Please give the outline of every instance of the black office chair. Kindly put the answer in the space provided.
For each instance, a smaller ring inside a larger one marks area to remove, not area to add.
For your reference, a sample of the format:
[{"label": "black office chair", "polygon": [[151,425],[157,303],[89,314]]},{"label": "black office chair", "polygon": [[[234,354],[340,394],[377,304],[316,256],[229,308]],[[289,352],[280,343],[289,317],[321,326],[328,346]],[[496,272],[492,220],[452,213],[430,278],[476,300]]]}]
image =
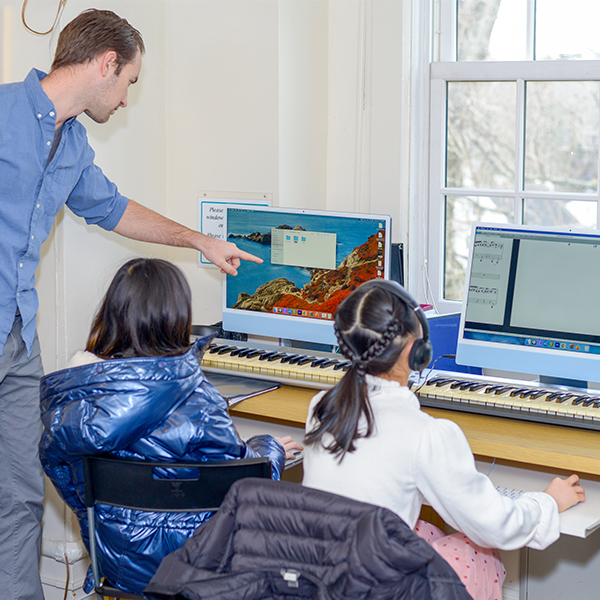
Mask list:
[{"label": "black office chair", "polygon": [[[261,478],[272,478],[271,461],[266,457],[199,463],[163,463],[125,460],[105,455],[83,457],[85,496],[89,525],[90,558],[95,582],[95,591],[101,599],[105,596],[135,600],[144,600],[144,596],[118,589],[103,579],[98,562],[96,548],[94,504],[101,504],[143,511],[170,512],[195,512],[216,511],[233,483],[239,479],[250,477]],[[176,477],[162,478],[157,473],[167,470]],[[181,477],[177,479],[177,471],[181,471]]]}]

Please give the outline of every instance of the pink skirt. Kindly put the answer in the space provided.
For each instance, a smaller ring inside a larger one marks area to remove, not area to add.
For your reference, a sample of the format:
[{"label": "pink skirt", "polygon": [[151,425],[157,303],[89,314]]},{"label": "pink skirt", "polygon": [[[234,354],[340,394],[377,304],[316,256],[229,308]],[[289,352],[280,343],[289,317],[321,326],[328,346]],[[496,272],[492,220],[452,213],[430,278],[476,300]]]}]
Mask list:
[{"label": "pink skirt", "polygon": [[468,537],[461,533],[446,535],[438,528],[431,524],[419,519],[415,527],[415,532],[432,546],[452,567],[464,584],[468,592],[474,600],[502,600],[502,587],[506,574],[503,564],[496,549],[483,548],[471,541]]}]

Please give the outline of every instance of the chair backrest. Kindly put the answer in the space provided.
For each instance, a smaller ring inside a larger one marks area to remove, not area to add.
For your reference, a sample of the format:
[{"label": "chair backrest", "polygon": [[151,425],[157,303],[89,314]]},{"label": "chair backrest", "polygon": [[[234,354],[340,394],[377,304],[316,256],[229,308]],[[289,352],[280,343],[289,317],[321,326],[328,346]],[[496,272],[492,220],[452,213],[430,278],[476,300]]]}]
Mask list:
[{"label": "chair backrest", "polygon": [[218,512],[186,541],[183,548],[166,556],[145,591],[146,597],[154,599],[213,598],[286,598],[298,600],[312,598],[353,598],[453,600],[472,600],[453,568],[407,525],[398,515],[387,509],[323,491],[284,481],[278,482],[245,478],[233,485]]},{"label": "chair backrest", "polygon": [[108,596],[119,598],[144,599],[140,595],[122,591],[103,581],[98,562],[95,533],[95,503],[143,511],[172,512],[195,512],[216,511],[233,483],[241,478],[272,478],[272,468],[269,458],[264,457],[201,463],[168,463],[125,460],[105,455],[83,457],[85,496],[88,517],[90,554],[96,589],[99,597]]},{"label": "chair backrest", "polygon": [[247,477],[271,478],[271,463],[267,457],[252,458],[200,463],[164,463],[126,460],[102,455],[83,457],[86,503],[88,508],[97,503],[139,510],[166,512],[175,512],[212,511],[217,510],[232,484],[239,479]]}]

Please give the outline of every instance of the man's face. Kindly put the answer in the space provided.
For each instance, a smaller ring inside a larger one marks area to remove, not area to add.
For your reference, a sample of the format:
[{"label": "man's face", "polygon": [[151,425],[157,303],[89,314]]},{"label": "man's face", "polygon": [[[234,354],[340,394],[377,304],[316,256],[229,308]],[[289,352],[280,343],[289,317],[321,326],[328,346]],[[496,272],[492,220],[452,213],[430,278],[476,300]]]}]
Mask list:
[{"label": "man's face", "polygon": [[137,81],[140,73],[142,61],[140,52],[139,51],[133,61],[124,65],[119,75],[115,75],[116,68],[99,84],[92,94],[85,112],[91,119],[98,123],[106,123],[119,107],[127,107],[128,87]]}]

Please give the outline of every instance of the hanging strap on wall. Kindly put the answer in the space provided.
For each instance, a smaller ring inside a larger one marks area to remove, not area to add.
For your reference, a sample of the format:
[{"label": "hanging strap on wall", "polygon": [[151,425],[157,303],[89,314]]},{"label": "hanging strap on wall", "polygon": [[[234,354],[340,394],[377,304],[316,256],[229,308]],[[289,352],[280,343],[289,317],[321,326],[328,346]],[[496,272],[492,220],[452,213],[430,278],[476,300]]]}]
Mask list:
[{"label": "hanging strap on wall", "polygon": [[40,36],[49,34],[53,31],[57,24],[63,11],[66,4],[67,0],[59,0],[59,4],[57,10],[56,16],[52,25],[48,31],[43,32],[37,31],[30,27],[26,22],[25,13],[28,0],[23,0],[23,2],[21,14],[22,22],[25,28],[32,33]]}]

